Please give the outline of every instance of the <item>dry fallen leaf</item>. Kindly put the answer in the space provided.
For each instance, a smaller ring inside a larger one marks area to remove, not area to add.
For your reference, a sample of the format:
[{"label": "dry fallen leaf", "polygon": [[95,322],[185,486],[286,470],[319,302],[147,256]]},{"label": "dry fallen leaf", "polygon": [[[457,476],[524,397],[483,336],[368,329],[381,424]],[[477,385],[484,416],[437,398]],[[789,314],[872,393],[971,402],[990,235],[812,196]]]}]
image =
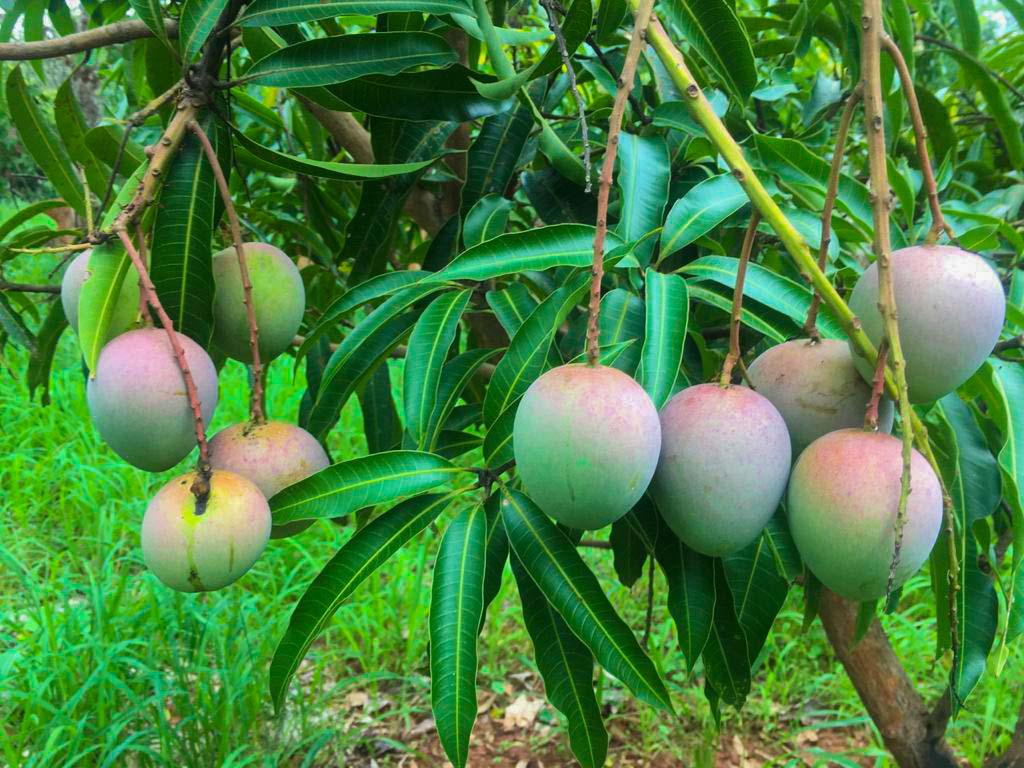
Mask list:
[{"label": "dry fallen leaf", "polygon": [[526,729],[532,726],[544,704],[543,699],[529,697],[521,694],[505,709],[503,724],[504,730],[509,731],[516,729]]}]

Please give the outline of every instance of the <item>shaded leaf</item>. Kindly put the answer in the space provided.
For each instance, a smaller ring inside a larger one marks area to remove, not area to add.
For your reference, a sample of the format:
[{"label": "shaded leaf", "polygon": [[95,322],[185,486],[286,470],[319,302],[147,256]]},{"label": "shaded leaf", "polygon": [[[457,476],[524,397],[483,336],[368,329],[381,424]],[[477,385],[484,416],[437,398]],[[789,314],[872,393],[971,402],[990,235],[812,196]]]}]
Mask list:
[{"label": "shaded leaf", "polygon": [[661,236],[661,258],[664,259],[707,233],[747,203],[746,193],[731,174],[722,174],[700,182],[674,203],[667,216]]},{"label": "shaded leaf", "polygon": [[466,0],[332,0],[324,3],[313,0],[257,0],[248,6],[239,21],[240,26],[275,26],[327,19],[342,15],[375,15],[387,13],[415,12],[439,15],[450,13],[468,13],[472,10]]},{"label": "shaded leaf", "polygon": [[681,366],[689,316],[689,296],[686,281],[678,275],[663,274],[649,268],[645,273],[646,306],[645,333],[640,365],[637,376],[639,382],[651,397],[656,408],[660,409],[671,395]]},{"label": "shaded leaf", "polygon": [[209,36],[213,31],[221,14],[227,6],[227,0],[186,0],[181,11],[179,26],[179,44],[183,60],[187,64],[196,59]]}]

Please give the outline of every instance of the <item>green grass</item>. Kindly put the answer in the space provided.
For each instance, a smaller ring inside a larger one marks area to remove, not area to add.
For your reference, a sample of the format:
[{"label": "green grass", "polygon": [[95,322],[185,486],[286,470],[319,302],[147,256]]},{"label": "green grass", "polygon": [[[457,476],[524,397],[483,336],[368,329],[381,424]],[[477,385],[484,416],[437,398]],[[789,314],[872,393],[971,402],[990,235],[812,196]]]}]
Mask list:
[{"label": "green grass", "polygon": [[[32,405],[22,378],[27,356],[8,347],[0,374],[0,663],[0,764],[8,766],[306,766],[396,764],[403,754],[429,748],[433,734],[410,740],[406,734],[429,718],[427,623],[431,566],[438,537],[429,531],[394,557],[344,605],[300,668],[283,716],[275,717],[267,695],[266,669],[294,602],[316,572],[351,532],[323,521],[299,537],[275,542],[239,584],[217,593],[192,597],[169,591],[144,569],[137,542],[145,502],[175,471],[152,477],[123,463],[99,440],[88,421],[82,374],[70,332],[62,340],[55,365],[51,407]],[[800,634],[802,593],[795,589],[776,624],[746,708],[724,713],[722,741],[767,746],[777,765],[788,765],[795,735],[808,730],[835,731],[856,742],[849,750],[825,738],[818,765],[889,765],[880,742],[817,624]],[[605,676],[600,686],[613,740],[611,763],[649,764],[658,756],[677,764],[711,766],[720,741],[697,681],[687,680],[660,582],[651,645],[654,660],[668,675],[680,722],[634,703],[617,682]],[[509,573],[488,617],[480,645],[480,700],[491,702],[481,721],[496,717],[521,693],[539,696],[540,686]],[[1024,653],[1017,644],[1000,679],[988,673],[950,730],[950,738],[972,765],[1006,745],[1017,710]],[[883,620],[898,654],[929,700],[941,692],[945,667],[934,659],[933,611],[926,575],[919,575],[905,591],[905,611]],[[567,741],[547,709],[540,714],[541,727],[505,734],[497,726],[492,755],[518,747],[568,763]],[[586,555],[625,618],[639,633],[644,625],[644,582],[627,591],[615,581],[609,552],[591,550]],[[301,373],[293,381],[290,360],[278,360],[269,371],[269,411],[276,418],[294,419],[304,385]],[[229,362],[221,377],[221,401],[212,430],[245,418],[244,368]],[[365,452],[357,405],[352,402],[332,436],[331,451],[338,461]],[[19,279],[43,280],[52,263],[34,263]],[[364,707],[349,696],[366,694]]]}]

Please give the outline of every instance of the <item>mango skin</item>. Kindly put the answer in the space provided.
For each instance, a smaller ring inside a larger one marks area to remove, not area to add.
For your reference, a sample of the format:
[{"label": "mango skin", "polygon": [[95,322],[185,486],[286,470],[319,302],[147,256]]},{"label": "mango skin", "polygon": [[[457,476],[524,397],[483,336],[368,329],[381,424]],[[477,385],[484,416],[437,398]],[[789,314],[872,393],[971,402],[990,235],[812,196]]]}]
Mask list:
[{"label": "mango skin", "polygon": [[[143,470],[157,472],[171,468],[188,455],[196,444],[193,418],[184,381],[166,333],[163,329],[145,328],[127,332],[115,338],[101,349],[94,376],[87,382],[87,402],[95,428],[112,449],[126,461]],[[209,423],[218,402],[216,369],[206,352],[187,336],[175,334],[183,348],[197,388],[204,422]]]},{"label": "mango skin", "polygon": [[661,411],[662,444],[658,466],[650,490],[666,523],[686,545],[704,554],[718,556],[736,552],[754,541],[774,514],[785,491],[791,464],[791,440],[784,419],[767,399],[749,388],[708,383],[689,387],[676,394]]},{"label": "mango skin", "polygon": [[[62,278],[60,297],[65,316],[72,330],[77,334],[78,330],[78,310],[82,286],[89,276],[88,263],[92,250],[88,249],[81,252],[69,263]],[[129,269],[123,281],[111,318],[107,336],[107,341],[127,331],[135,324],[139,312],[140,298],[137,273],[133,265]]]},{"label": "mango skin", "polygon": [[[980,256],[954,246],[910,246],[892,253],[892,269],[898,314],[899,334],[905,356],[909,398],[914,403],[931,402],[954,390],[970,378],[988,356],[997,341],[1005,319],[1005,298],[999,277]],[[877,347],[884,328],[878,308],[878,266],[872,263],[856,283],[848,304],[860,320],[864,331]],[[854,362],[862,376],[869,382],[873,373],[871,365],[854,352]]]},{"label": "mango skin", "polygon": [[[809,569],[824,585],[842,597],[860,602],[885,596],[893,551],[902,466],[901,441],[893,436],[847,428],[824,436],[807,447],[797,462],[790,481],[787,506],[790,529],[799,552]],[[924,457],[914,449],[911,460],[911,486],[899,562],[893,585],[901,585],[923,565],[935,544],[942,521],[942,497],[938,479]]]},{"label": "mango skin", "polygon": [[167,586],[180,592],[197,592],[218,590],[233,583],[250,569],[266,547],[271,527],[271,514],[265,497],[253,483],[239,475],[218,469],[211,475],[209,496],[202,514],[196,514],[196,498],[190,490],[196,475],[192,472],[177,477],[162,487],[147,506],[142,525],[141,540],[145,565]]},{"label": "mango skin", "polygon": [[532,383],[519,404],[513,427],[514,452],[518,471],[528,496],[554,520],[575,529],[594,530],[607,526],[627,513],[644,494],[656,467],[661,437],[657,410],[647,393],[629,375],[608,366],[564,365],[549,370]]},{"label": "mango skin", "polygon": [[[277,421],[262,424],[240,423],[222,429],[210,440],[211,466],[216,470],[225,470],[242,476],[254,483],[268,500],[281,490],[302,480],[329,466],[329,458],[320,443],[307,431],[293,424]],[[272,527],[270,538],[285,538],[307,529],[315,521],[302,520]]]},{"label": "mango skin", "polygon": [[[848,344],[840,340],[825,339],[812,343],[808,340],[800,339],[773,346],[757,357],[749,367],[748,373],[756,391],[768,399],[783,417],[789,430],[794,460],[814,440],[836,429],[863,426],[866,407],[871,395],[871,387],[857,371]],[[879,405],[879,431],[891,433],[894,417],[893,401],[883,397]]]},{"label": "mango skin", "polygon": [[[272,245],[254,242],[243,244],[247,267],[252,284],[253,303],[258,327],[261,362],[266,364],[289,348],[300,327],[305,307],[305,293],[299,269],[282,251]],[[212,264],[216,290],[214,305],[214,341],[223,352],[235,360],[250,364],[249,329],[240,272],[234,246],[213,254]]]}]

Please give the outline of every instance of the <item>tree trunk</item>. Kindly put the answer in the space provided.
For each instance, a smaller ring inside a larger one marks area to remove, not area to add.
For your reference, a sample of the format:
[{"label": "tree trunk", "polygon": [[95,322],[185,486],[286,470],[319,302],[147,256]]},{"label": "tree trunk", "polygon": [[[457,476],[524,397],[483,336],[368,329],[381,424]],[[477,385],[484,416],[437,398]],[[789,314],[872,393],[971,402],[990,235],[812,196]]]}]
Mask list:
[{"label": "tree trunk", "polygon": [[910,681],[878,621],[874,619],[862,640],[854,646],[857,606],[823,589],[820,606],[820,617],[833,648],[881,735],[885,745],[901,768],[956,768],[959,764],[944,738],[944,719],[931,717],[923,700]]}]

